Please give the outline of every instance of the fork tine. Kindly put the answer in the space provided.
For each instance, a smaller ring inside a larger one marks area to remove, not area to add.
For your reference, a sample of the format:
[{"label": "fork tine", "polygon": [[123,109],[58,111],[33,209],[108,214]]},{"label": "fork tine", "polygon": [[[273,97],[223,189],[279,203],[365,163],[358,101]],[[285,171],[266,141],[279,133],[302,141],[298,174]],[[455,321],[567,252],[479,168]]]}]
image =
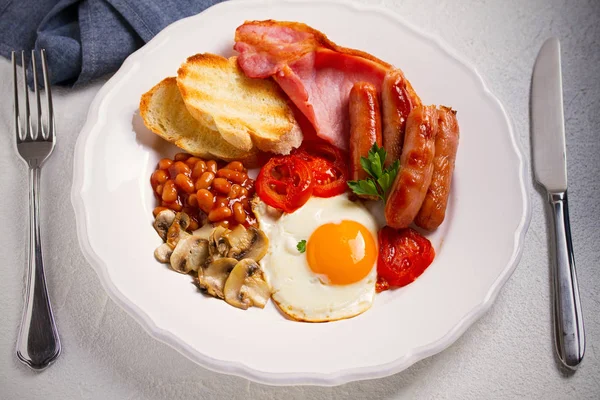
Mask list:
[{"label": "fork tine", "polygon": [[27,70],[25,60],[25,51],[22,51],[21,53],[23,76],[23,89],[25,97],[25,104],[24,102],[25,108],[25,135],[24,140],[33,140],[31,129],[30,117],[29,96],[27,82]]},{"label": "fork tine", "polygon": [[17,143],[20,143],[22,141],[21,132],[21,126],[19,116],[19,104],[17,71],[16,52],[12,50],[11,55],[13,70],[13,78],[14,100],[14,106],[15,126],[15,130]]},{"label": "fork tine", "polygon": [[47,140],[54,142],[55,140],[55,127],[53,110],[52,101],[50,80],[46,57],[46,53],[45,49],[41,49],[42,67],[43,76],[45,91],[47,105],[48,115],[48,129]]},{"label": "fork tine", "polygon": [[44,140],[44,134],[42,126],[42,119],[41,121],[42,114],[40,97],[40,93],[38,87],[38,80],[37,78],[38,74],[36,62],[35,50],[31,50],[31,54],[32,70],[34,86],[34,92],[36,97],[37,117],[37,124],[35,133],[32,133],[32,135],[35,139],[36,137],[40,140]]}]

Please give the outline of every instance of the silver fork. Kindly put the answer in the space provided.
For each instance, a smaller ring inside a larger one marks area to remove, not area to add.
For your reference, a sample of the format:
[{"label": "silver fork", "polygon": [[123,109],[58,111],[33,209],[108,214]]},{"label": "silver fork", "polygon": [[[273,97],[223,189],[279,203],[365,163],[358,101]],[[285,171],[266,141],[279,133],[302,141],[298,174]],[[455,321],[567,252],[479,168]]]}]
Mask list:
[{"label": "silver fork", "polygon": [[12,53],[16,142],[18,153],[27,164],[29,169],[29,208],[30,214],[28,264],[28,273],[25,303],[22,321],[17,342],[17,355],[20,360],[33,369],[45,369],[60,355],[61,347],[47,291],[43,263],[39,216],[39,186],[42,165],[52,152],[55,144],[55,129],[50,86],[45,50],[41,49],[41,55],[47,117],[44,123],[37,76],[36,53],[32,51],[31,56],[37,115],[36,130],[33,129],[34,122],[30,115],[29,96],[27,85],[27,74],[24,51],[21,52],[23,75],[23,89],[25,113],[23,118],[19,112],[19,94],[17,76],[16,52]]}]

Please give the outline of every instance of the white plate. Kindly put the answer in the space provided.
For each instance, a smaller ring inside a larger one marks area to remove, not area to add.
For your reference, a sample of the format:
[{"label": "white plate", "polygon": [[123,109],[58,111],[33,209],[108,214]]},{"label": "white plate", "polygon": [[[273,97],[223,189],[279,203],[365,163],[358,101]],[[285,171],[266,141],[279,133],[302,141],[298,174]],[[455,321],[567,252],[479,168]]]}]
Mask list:
[{"label": "white plate", "polygon": [[[399,372],[419,360],[445,349],[487,310],[518,263],[530,212],[524,179],[526,167],[507,114],[497,99],[489,92],[478,73],[440,41],[422,33],[386,9],[328,1],[301,2],[253,0],[221,3],[196,16],[172,24],[130,57],[97,95],[76,146],[72,200],[76,214],[79,240],[85,256],[98,273],[109,295],[153,335],[207,368],[270,384],[303,384],[336,385],[355,380],[381,377]],[[361,49],[402,68],[425,103],[450,105],[458,111],[461,135],[449,211],[435,261],[417,281],[407,287],[379,295],[371,310],[355,318],[332,323],[310,324],[286,320],[272,307],[242,311],[198,293],[190,278],[173,272],[153,259],[153,250],[161,242],[151,226],[154,203],[149,177],[160,157],[173,154],[175,150],[145,129],[138,115],[139,96],[166,76],[173,76],[186,57],[202,51],[231,55],[235,28],[246,20],[271,19],[302,21],[327,34],[334,42],[347,47]]]}]

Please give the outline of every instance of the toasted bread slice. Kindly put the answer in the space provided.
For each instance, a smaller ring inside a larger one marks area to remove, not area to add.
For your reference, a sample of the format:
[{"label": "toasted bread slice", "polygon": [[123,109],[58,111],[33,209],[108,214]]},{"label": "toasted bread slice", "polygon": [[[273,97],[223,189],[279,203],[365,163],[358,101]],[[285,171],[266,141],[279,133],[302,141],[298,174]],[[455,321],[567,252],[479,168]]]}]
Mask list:
[{"label": "toasted bread slice", "polygon": [[287,154],[295,147],[300,146],[303,137],[302,132],[295,119],[286,97],[277,84],[271,79],[254,79],[246,77],[238,65],[236,56],[228,59],[217,55],[207,53],[190,56],[178,71],[177,83],[187,108],[194,117],[212,129],[218,130],[223,138],[239,149],[247,151],[256,146],[259,150],[281,154]]},{"label": "toasted bread slice", "polygon": [[257,155],[257,151],[255,147],[248,151],[240,150],[224,140],[218,132],[207,127],[193,117],[186,108],[177,86],[176,77],[170,77],[163,80],[142,96],[140,103],[140,113],[146,126],[153,132],[184,150],[199,157],[211,159],[215,158],[227,161],[238,160],[253,164]]}]

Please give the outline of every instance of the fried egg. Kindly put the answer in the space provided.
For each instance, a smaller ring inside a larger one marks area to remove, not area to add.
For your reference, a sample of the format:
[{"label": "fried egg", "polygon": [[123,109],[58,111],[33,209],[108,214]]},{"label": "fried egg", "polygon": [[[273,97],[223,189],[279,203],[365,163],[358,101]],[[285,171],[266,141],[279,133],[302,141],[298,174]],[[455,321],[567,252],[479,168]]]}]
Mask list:
[{"label": "fried egg", "polygon": [[[268,281],[273,290],[272,299],[286,315],[296,320],[316,322],[331,321],[355,316],[371,308],[375,294],[377,250],[377,222],[361,203],[350,201],[346,194],[330,198],[313,197],[302,207],[290,214],[282,213],[258,200],[255,201],[254,211],[261,228],[269,238],[269,250],[261,262]],[[305,253],[298,250],[298,243],[305,241]]]}]

